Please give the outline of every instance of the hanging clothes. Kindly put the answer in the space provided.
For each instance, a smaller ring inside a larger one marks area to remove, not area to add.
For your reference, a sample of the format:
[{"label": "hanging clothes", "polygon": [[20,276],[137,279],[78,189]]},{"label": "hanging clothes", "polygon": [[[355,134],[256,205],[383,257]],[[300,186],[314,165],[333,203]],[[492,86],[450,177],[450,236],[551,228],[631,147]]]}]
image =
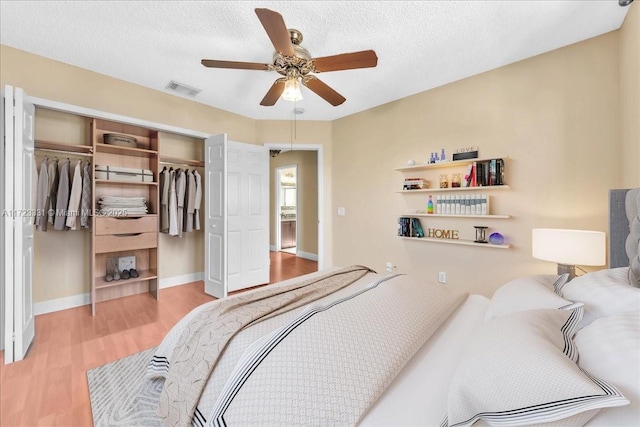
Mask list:
[{"label": "hanging clothes", "polygon": [[57,190],[59,182],[58,164],[58,160],[59,159],[55,158],[49,161],[48,166],[48,192],[47,221],[49,225],[54,225],[55,213],[57,198]]},{"label": "hanging clothes", "polygon": [[75,230],[79,229],[79,222],[78,218],[79,214],[79,210],[82,192],[82,178],[81,174],[82,166],[82,161],[78,160],[75,166],[70,194],[67,209],[67,213],[65,225],[71,230]]},{"label": "hanging clothes", "polygon": [[68,206],[70,188],[69,183],[70,160],[66,159],[60,167],[59,178],[57,191],[55,215],[54,226],[54,230],[65,230],[66,218],[66,209]]},{"label": "hanging clothes", "polygon": [[160,183],[161,187],[160,194],[161,203],[160,204],[160,231],[163,233],[169,233],[169,193],[170,181],[171,175],[169,170],[165,167],[160,175]]},{"label": "hanging clothes", "polygon": [[200,174],[194,169],[193,174],[195,178],[196,186],[196,191],[194,199],[194,230],[200,230],[200,217],[199,219],[200,212],[200,208],[202,196],[202,189],[201,187],[202,183]]},{"label": "hanging clothes", "polygon": [[177,218],[178,236],[181,237],[183,236],[183,230],[185,201],[186,181],[186,175],[183,169],[178,169],[176,172],[176,187],[177,209]]},{"label": "hanging clothes", "polygon": [[83,167],[82,186],[82,190],[80,208],[80,226],[83,228],[90,228],[91,205],[92,189],[91,187],[90,162],[86,162]]},{"label": "hanging clothes", "polygon": [[47,220],[48,190],[48,170],[47,157],[45,157],[41,163],[37,184],[36,201],[36,213],[34,222],[37,231],[47,231]]},{"label": "hanging clothes", "polygon": [[186,170],[186,179],[185,204],[185,210],[184,227],[183,231],[188,232],[192,232],[194,228],[194,210],[196,187],[196,182],[193,173]]},{"label": "hanging clothes", "polygon": [[178,221],[177,223],[178,215],[177,201],[176,182],[176,171],[172,170],[170,172],[170,180],[168,194],[168,205],[169,227],[169,234],[172,236],[178,236]]}]

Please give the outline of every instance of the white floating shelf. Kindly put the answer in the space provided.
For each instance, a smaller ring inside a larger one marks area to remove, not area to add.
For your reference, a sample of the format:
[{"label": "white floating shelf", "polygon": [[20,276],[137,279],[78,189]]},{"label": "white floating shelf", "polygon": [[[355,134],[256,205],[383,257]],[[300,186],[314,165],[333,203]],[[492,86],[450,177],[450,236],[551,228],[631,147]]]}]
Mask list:
[{"label": "white floating shelf", "polygon": [[423,237],[424,238],[411,237],[397,236],[405,240],[419,241],[423,242],[438,243],[444,243],[461,245],[482,247],[487,248],[502,249],[506,249],[510,248],[510,244],[506,244],[498,245],[487,243],[477,243],[473,241],[469,240],[455,239],[443,239]]},{"label": "white floating shelf", "polygon": [[421,213],[407,213],[398,216],[405,217],[432,217],[455,218],[471,218],[492,219],[508,219],[512,217],[509,215],[467,215],[457,214],[453,215],[435,214],[428,214],[423,212]]},{"label": "white floating shelf", "polygon": [[469,191],[478,191],[501,190],[505,190],[511,188],[507,185],[494,185],[492,186],[464,187],[442,188],[433,188],[410,190],[400,190],[395,193],[419,193],[442,192],[446,192]]},{"label": "white floating shelf", "polygon": [[436,163],[418,164],[411,166],[406,166],[393,169],[396,171],[407,172],[430,169],[449,168],[468,165],[474,162],[482,162],[497,159],[509,159],[508,155],[503,157],[478,158],[453,161],[448,161]]}]

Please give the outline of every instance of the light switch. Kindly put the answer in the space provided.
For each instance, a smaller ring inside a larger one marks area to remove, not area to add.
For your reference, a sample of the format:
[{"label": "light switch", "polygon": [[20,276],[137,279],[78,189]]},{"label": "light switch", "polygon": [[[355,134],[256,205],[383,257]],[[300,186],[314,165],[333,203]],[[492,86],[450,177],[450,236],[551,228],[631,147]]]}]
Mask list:
[{"label": "light switch", "polygon": [[340,216],[344,216],[346,215],[346,211],[344,207],[338,207],[337,211],[337,215]]}]

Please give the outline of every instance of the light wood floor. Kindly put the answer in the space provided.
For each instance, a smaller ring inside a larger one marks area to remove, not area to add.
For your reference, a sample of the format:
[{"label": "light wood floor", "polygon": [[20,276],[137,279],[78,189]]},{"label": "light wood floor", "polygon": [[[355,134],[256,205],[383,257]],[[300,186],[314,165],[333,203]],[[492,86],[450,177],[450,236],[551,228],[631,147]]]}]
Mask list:
[{"label": "light wood floor", "polygon": [[[87,306],[37,316],[35,320],[36,336],[24,360],[8,365],[0,364],[0,426],[6,427],[13,426],[25,427],[38,426],[92,426],[92,420],[86,375],[86,371],[159,344],[164,336],[175,323],[193,308],[214,298],[204,294],[202,281],[161,290],[159,301],[154,300],[149,293],[98,303],[96,316],[92,317]],[[271,283],[317,271],[317,263],[284,253],[271,252]]]}]

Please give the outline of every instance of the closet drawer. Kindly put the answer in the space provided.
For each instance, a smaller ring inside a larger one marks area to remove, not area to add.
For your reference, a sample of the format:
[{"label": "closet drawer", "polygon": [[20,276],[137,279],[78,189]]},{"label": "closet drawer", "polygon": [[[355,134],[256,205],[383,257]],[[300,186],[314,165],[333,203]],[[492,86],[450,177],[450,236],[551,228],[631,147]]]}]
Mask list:
[{"label": "closet drawer", "polygon": [[158,222],[157,215],[150,215],[152,216],[134,217],[109,218],[103,217],[95,217],[95,233],[97,236],[119,234],[133,233],[156,232],[158,231]]},{"label": "closet drawer", "polygon": [[111,235],[95,236],[95,253],[104,253],[131,250],[153,248],[157,248],[157,232],[147,232],[133,235]]}]

